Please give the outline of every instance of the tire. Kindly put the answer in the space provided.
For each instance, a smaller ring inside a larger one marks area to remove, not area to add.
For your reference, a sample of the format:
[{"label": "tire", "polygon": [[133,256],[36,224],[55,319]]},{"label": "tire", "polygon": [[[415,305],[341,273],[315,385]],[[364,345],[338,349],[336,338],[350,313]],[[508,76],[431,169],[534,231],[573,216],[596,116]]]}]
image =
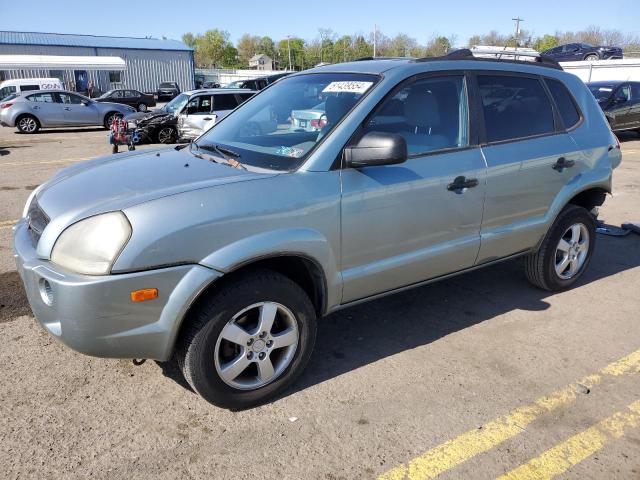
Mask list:
[{"label": "tire", "polygon": [[589,54],[585,56],[584,60],[587,61],[597,61],[599,60],[599,56],[596,54]]},{"label": "tire", "polygon": [[106,115],[105,116],[103,125],[106,129],[110,130],[111,124],[114,118],[122,118],[123,116],[122,114],[115,112],[111,112]]},{"label": "tire", "polygon": [[166,144],[170,144],[175,142],[177,135],[175,128],[171,127],[161,127],[158,131],[156,135],[157,141],[159,143]]},{"label": "tire", "polygon": [[[301,287],[285,276],[271,270],[259,270],[229,281],[213,296],[202,303],[186,318],[176,351],[177,362],[190,386],[207,401],[217,406],[234,410],[244,409],[262,404],[278,395],[298,377],[307,365],[313,349],[316,333],[316,314],[309,298]],[[270,318],[269,312],[276,312],[271,327],[263,327],[268,331],[266,336],[262,336],[260,317]],[[223,332],[240,333],[233,337],[238,343],[223,339]],[[223,374],[226,366],[238,363],[242,365],[231,373]],[[261,377],[261,372],[267,372],[265,376]]]},{"label": "tire", "polygon": [[148,109],[147,105],[145,103],[141,103],[137,106],[137,110],[140,112],[146,112]]},{"label": "tire", "polygon": [[32,134],[37,133],[40,128],[40,124],[37,118],[31,115],[26,114],[19,117],[16,122],[16,126],[18,130],[22,133],[27,134]]},{"label": "tire", "polygon": [[[595,221],[593,215],[584,208],[569,204],[562,210],[547,233],[538,251],[525,257],[525,272],[528,279],[534,286],[550,291],[561,291],[571,287],[583,274],[589,265],[596,242]],[[576,226],[579,232],[576,238]],[[571,259],[575,256],[575,260]]]}]

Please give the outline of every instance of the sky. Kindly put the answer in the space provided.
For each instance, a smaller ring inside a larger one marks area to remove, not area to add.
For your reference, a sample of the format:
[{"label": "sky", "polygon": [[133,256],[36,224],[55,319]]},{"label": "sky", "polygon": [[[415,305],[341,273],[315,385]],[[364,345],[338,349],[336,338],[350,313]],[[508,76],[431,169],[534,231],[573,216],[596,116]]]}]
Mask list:
[{"label": "sky", "polygon": [[496,30],[503,34],[516,30],[512,18],[519,16],[525,20],[520,27],[537,35],[558,31],[579,30],[595,24],[604,29],[617,29],[640,36],[640,0],[541,0],[516,2],[505,0],[466,0],[444,1],[368,0],[355,2],[346,0],[298,1],[281,0],[275,1],[202,1],[196,2],[168,0],[121,2],[101,2],[66,0],[53,7],[50,1],[29,0],[29,12],[41,12],[37,15],[27,14],[21,1],[0,0],[0,30],[68,33],[141,37],[148,36],[178,39],[186,32],[199,33],[214,28],[228,31],[234,43],[244,33],[280,39],[290,35],[309,40],[318,37],[318,28],[329,28],[339,34],[370,33],[375,23],[386,36],[405,33],[423,43],[437,35],[456,35],[456,45],[464,45],[471,35]]}]

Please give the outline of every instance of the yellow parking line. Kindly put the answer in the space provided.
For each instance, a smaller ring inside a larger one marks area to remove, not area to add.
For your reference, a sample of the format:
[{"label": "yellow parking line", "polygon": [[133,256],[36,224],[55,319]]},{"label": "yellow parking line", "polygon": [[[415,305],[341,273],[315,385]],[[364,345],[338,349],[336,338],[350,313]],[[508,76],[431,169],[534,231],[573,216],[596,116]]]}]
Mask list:
[{"label": "yellow parking line", "polygon": [[85,157],[87,158],[66,159],[54,160],[31,162],[14,162],[0,163],[0,166],[25,166],[41,164],[51,164],[72,163],[84,161],[94,157]]},{"label": "yellow parking line", "polygon": [[18,222],[17,218],[16,220],[12,220],[0,221],[0,228],[4,228],[11,227],[17,223]]},{"label": "yellow parking line", "polygon": [[640,400],[627,406],[627,411],[618,412],[593,426],[571,437],[567,440],[548,450],[539,456],[501,476],[497,480],[539,480],[550,479],[565,472],[601,449],[608,443],[623,436],[626,429],[640,426]]},{"label": "yellow parking line", "polygon": [[405,464],[399,466],[380,476],[378,480],[423,479],[431,479],[461,464],[475,456],[491,449],[522,432],[524,428],[540,416],[572,402],[585,387],[590,389],[608,376],[616,376],[640,372],[640,349],[603,368],[598,373],[590,375],[575,383],[537,400],[533,404],[517,408],[506,415],[490,422],[477,429],[466,432],[455,438],[437,446]]}]

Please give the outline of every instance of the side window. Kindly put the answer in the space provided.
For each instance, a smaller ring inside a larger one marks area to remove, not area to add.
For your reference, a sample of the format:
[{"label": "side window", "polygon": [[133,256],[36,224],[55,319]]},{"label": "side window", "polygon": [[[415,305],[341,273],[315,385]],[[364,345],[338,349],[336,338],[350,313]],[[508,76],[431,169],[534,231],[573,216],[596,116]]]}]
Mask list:
[{"label": "side window", "polygon": [[577,109],[575,103],[566,87],[559,80],[545,79],[545,81],[553,97],[566,129],[569,129],[577,124],[580,119],[580,114]]},{"label": "side window", "polygon": [[29,101],[45,103],[55,103],[54,95],[51,93],[38,93],[40,94],[29,95],[27,98]]},{"label": "side window", "polygon": [[82,102],[82,98],[78,96],[72,94],[64,93],[59,93],[59,97],[60,97],[62,103],[67,104],[81,104]]},{"label": "side window", "polygon": [[125,93],[125,97],[130,98],[136,98],[140,96],[140,93],[136,91],[132,90],[126,90]]},{"label": "side window", "polygon": [[636,101],[640,100],[640,83],[631,83],[631,96],[632,100]]},{"label": "side window", "polygon": [[40,90],[40,89],[39,85],[24,85],[20,86],[20,88],[21,91],[27,91]]},{"label": "side window", "polygon": [[538,79],[518,76],[498,75],[478,75],[478,82],[482,103],[487,141],[492,142],[522,138],[538,135],[553,133],[555,128],[552,108],[548,97],[543,87]]},{"label": "side window", "polygon": [[211,112],[211,96],[203,95],[194,98],[190,101],[187,107],[187,113],[191,115],[192,114],[205,114]]},{"label": "side window", "polygon": [[238,104],[234,94],[219,94],[214,96],[214,110],[218,111],[227,110],[231,110],[236,108]]},{"label": "side window", "polygon": [[0,99],[2,99],[11,94],[16,92],[17,88],[14,86],[7,86],[0,89]]},{"label": "side window", "polygon": [[242,93],[237,95],[240,98],[239,103],[242,103],[252,97],[255,94],[249,93]]},{"label": "side window", "polygon": [[463,76],[442,76],[418,80],[406,86],[382,103],[364,127],[364,132],[379,131],[400,134],[405,138],[410,156],[442,149],[468,146],[468,107],[465,80]]},{"label": "side window", "polygon": [[111,98],[115,99],[119,99],[123,97],[123,91],[119,90],[116,90],[112,93]]},{"label": "side window", "polygon": [[618,88],[618,89],[615,94],[615,97],[617,101],[622,102],[626,102],[630,100],[631,100],[631,88],[630,84],[625,84]]}]

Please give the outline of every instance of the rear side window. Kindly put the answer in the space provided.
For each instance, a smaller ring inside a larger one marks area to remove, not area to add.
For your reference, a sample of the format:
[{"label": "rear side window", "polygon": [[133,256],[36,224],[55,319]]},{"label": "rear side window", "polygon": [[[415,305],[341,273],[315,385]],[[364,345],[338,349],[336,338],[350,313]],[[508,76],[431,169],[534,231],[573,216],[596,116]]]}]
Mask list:
[{"label": "rear side window", "polygon": [[482,101],[487,141],[494,142],[522,138],[551,133],[555,131],[553,112],[549,99],[539,79],[519,76],[497,75],[478,75],[478,82]]},{"label": "rear side window", "polygon": [[559,80],[545,79],[548,87],[553,97],[566,129],[570,129],[578,123],[580,119],[580,114],[576,107],[576,105],[566,87]]},{"label": "rear side window", "polygon": [[236,108],[238,104],[237,99],[236,101],[235,95],[231,94],[220,94],[214,96],[214,110],[231,110]]},{"label": "rear side window", "polygon": [[41,94],[28,95],[27,99],[34,102],[49,103],[55,103],[55,101],[53,93],[39,93]]}]

